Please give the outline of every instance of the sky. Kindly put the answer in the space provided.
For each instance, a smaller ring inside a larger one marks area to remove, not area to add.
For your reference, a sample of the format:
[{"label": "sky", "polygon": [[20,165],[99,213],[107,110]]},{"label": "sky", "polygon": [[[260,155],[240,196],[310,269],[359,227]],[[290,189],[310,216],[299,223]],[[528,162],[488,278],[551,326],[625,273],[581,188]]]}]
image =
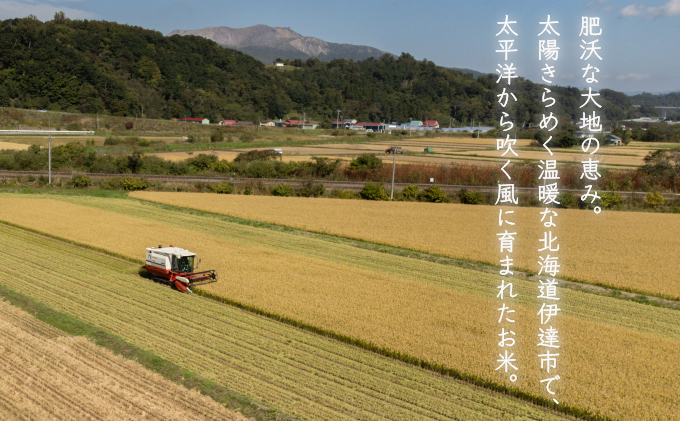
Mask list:
[{"label": "sky", "polygon": [[[0,18],[5,19],[33,14],[43,21],[51,20],[56,11],[63,11],[68,18],[104,20],[140,26],[166,34],[175,29],[187,30],[215,26],[238,28],[259,24],[287,27],[303,35],[316,37],[329,42],[367,45],[396,54],[408,52],[418,59],[427,59],[441,66],[466,68],[493,73],[505,60],[498,40],[514,39],[508,61],[513,63],[519,75],[539,83],[545,61],[538,61],[538,35],[549,15],[558,36],[543,35],[540,39],[555,39],[560,50],[556,61],[553,83],[564,86],[607,88],[629,93],[680,91],[680,0],[576,0],[572,1],[534,0],[527,1],[501,0],[460,1],[456,0],[347,0],[340,2],[305,0],[249,0],[245,1],[217,0],[192,1],[134,0],[101,1],[85,0],[0,0]],[[583,16],[599,18],[602,34],[587,40],[598,39],[600,60],[587,62],[599,68],[597,83],[588,84],[582,76],[586,61],[581,60],[581,25]],[[510,26],[517,34],[495,36],[506,16],[517,23]]]}]

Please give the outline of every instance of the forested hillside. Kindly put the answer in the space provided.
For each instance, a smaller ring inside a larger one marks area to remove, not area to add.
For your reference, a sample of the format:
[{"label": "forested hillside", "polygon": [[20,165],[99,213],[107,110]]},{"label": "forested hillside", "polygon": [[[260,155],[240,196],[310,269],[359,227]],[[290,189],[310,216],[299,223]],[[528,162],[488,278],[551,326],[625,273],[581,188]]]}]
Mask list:
[{"label": "forested hillside", "polygon": [[[160,32],[104,21],[71,20],[58,13],[52,21],[42,22],[33,17],[5,20],[0,25],[0,106],[149,117],[154,118],[207,117],[214,121],[221,119],[253,120],[284,117],[304,112],[313,119],[329,125],[339,108],[344,117],[370,121],[437,119],[445,126],[452,116],[458,124],[474,121],[492,125],[501,116],[497,101],[498,87],[492,74],[475,79],[458,71],[440,67],[427,60],[419,61],[406,53],[397,58],[390,56],[358,62],[337,59],[325,64],[317,59],[297,60],[293,69],[284,70],[268,67],[243,53],[221,47],[214,42],[197,36],[163,36]],[[540,101],[544,86],[523,80],[513,82],[513,90],[520,99],[512,111],[517,122],[537,123],[544,109]],[[607,118],[617,120],[639,114],[625,94],[604,90],[601,98]],[[579,118],[580,92],[575,88],[551,88],[558,93],[559,108],[552,108],[553,113],[568,121]]]}]

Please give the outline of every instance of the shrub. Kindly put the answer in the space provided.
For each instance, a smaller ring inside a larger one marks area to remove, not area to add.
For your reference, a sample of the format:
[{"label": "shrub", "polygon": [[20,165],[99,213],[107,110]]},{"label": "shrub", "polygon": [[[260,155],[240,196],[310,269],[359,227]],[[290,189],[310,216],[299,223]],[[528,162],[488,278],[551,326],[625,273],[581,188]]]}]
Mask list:
[{"label": "shrub", "polygon": [[125,124],[125,126],[126,130],[130,130],[134,128],[134,123],[131,121],[127,121]]},{"label": "shrub", "polygon": [[254,133],[250,132],[243,132],[239,137],[239,139],[243,142],[251,142],[256,139]]},{"label": "shrub", "polygon": [[240,153],[234,160],[234,162],[242,162],[265,161],[269,161],[279,157],[280,155],[270,148],[266,150],[253,150],[246,152]]},{"label": "shrub", "polygon": [[332,190],[330,194],[331,197],[341,199],[349,199],[353,198],[354,194],[350,191],[342,190]]},{"label": "shrub", "polygon": [[198,138],[193,134],[189,134],[187,137],[187,142],[192,144],[197,142]]},{"label": "shrub", "polygon": [[224,140],[224,133],[223,131],[218,129],[213,132],[210,137],[211,142],[215,143],[218,142],[223,142]]},{"label": "shrub", "polygon": [[106,146],[114,146],[123,143],[122,139],[114,137],[115,136],[109,136],[105,139],[104,144]]},{"label": "shrub", "polygon": [[210,154],[211,155],[205,154],[200,154],[195,157],[188,159],[187,162],[190,167],[196,171],[200,171],[209,170],[213,168],[217,162],[217,156]]},{"label": "shrub", "polygon": [[252,161],[254,162],[249,163],[245,169],[245,176],[249,178],[272,178],[276,176],[277,172],[276,165],[274,162],[262,161]]},{"label": "shrub", "polygon": [[286,197],[291,196],[293,193],[293,188],[289,185],[284,184],[281,184],[277,185],[271,189],[271,194],[275,196],[279,196]]},{"label": "shrub", "polygon": [[623,200],[620,194],[611,192],[603,192],[601,196],[600,202],[603,207],[608,209],[614,206],[620,205],[623,201]]},{"label": "shrub", "polygon": [[368,134],[367,132],[367,137],[372,138],[376,138],[377,136],[378,135],[374,132],[369,132]]},{"label": "shrub", "polygon": [[578,207],[579,203],[579,199],[573,193],[569,192],[562,192],[557,195],[556,200],[560,204],[556,207],[563,208],[574,208]]},{"label": "shrub", "polygon": [[418,196],[419,190],[418,186],[414,185],[410,185],[402,190],[403,199],[411,201],[416,200]]},{"label": "shrub", "polygon": [[124,190],[124,181],[122,177],[114,177],[112,178],[108,178],[100,180],[98,184],[99,188],[109,190]]},{"label": "shrub", "polygon": [[382,160],[374,155],[370,154],[362,154],[351,161],[348,168],[351,170],[375,170],[380,169],[383,165]]},{"label": "shrub", "polygon": [[336,129],[331,132],[332,137],[333,136],[340,136],[340,130]]},{"label": "shrub", "polygon": [[448,198],[445,192],[440,188],[436,186],[430,186],[425,189],[419,194],[418,199],[424,202],[432,202],[436,203],[447,202]]},{"label": "shrub", "polygon": [[146,180],[142,178],[125,178],[123,181],[123,188],[128,191],[134,191],[146,189],[150,186],[150,183]]},{"label": "shrub", "polygon": [[73,187],[80,188],[85,188],[89,187],[92,183],[89,177],[85,175],[81,175],[77,176],[73,176],[71,183]]},{"label": "shrub", "polygon": [[253,190],[252,186],[249,185],[245,187],[243,195],[253,195]]},{"label": "shrub", "polygon": [[208,184],[208,190],[214,193],[223,194],[232,194],[234,191],[234,185],[230,183],[224,182],[220,182],[222,183],[212,183]]},{"label": "shrub", "polygon": [[484,203],[484,198],[481,192],[473,191],[469,191],[463,188],[459,191],[458,196],[461,203],[466,204],[470,204],[475,205]]},{"label": "shrub", "polygon": [[348,131],[347,131],[346,135],[349,136],[354,136],[358,133],[354,130],[350,130]]},{"label": "shrub", "polygon": [[323,197],[325,194],[325,187],[322,183],[318,183],[311,180],[307,180],[309,181],[304,182],[302,186],[298,191],[298,195],[304,197]]},{"label": "shrub", "polygon": [[367,183],[359,194],[363,199],[370,200],[379,200],[377,201],[385,200],[389,200],[389,196],[386,192],[382,183]]},{"label": "shrub", "polygon": [[645,196],[644,201],[645,205],[649,207],[654,208],[664,205],[666,201],[664,197],[660,193],[654,192],[650,192]]},{"label": "shrub", "polygon": [[341,163],[340,159],[331,160],[330,158],[320,157],[312,157],[312,166],[315,177],[327,177],[333,173],[339,167]]}]

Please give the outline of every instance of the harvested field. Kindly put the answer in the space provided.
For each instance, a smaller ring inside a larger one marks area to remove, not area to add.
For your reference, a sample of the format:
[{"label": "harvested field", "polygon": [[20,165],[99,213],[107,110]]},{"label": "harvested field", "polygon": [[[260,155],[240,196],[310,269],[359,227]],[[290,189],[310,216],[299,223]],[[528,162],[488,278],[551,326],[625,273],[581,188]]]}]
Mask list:
[{"label": "harvested field", "polygon": [[[480,206],[399,202],[377,202],[330,199],[289,198],[188,193],[134,192],[131,197],[167,204],[183,203],[195,209],[284,225],[316,232],[320,232],[464,259],[496,264],[498,258],[495,226],[498,219],[498,208],[491,206]],[[645,292],[680,300],[680,273],[674,270],[676,258],[667,250],[680,250],[680,215],[628,212],[603,212],[597,216],[591,211],[565,209],[559,211],[560,222],[555,232],[560,242],[561,275],[592,283]],[[514,256],[519,267],[537,273],[539,268],[536,250],[543,231],[538,208],[516,208],[515,213],[518,227],[523,227],[518,235]],[[400,229],[393,229],[396,220]]]},{"label": "harvested field", "polygon": [[242,415],[228,410],[209,398],[171,382],[133,362],[95,345],[84,338],[68,336],[5,302],[0,300],[0,419],[7,420],[145,420],[151,419],[168,420],[247,420]]},{"label": "harvested field", "polygon": [[5,251],[0,257],[0,264],[12,268],[10,276],[3,278],[2,283],[15,290],[121,337],[125,340],[219,383],[304,419],[361,420],[446,420],[453,418],[482,420],[515,419],[567,420],[571,418],[492,392],[393,361],[342,343],[302,331],[201,297],[182,294],[132,274],[138,266],[17,229],[0,225],[0,239]]},{"label": "harvested field", "polygon": [[[622,165],[635,167],[643,164],[643,155],[636,156],[632,154],[630,155],[614,155],[606,153],[619,153],[619,150],[613,147],[606,148],[600,148],[599,153],[595,155],[583,154],[579,149],[572,152],[563,152],[555,149],[551,158],[561,162],[565,162],[578,164],[591,158],[598,161],[602,165]],[[547,152],[533,151],[518,151],[518,157],[508,157],[513,161],[529,160],[536,161],[548,158]],[[473,151],[471,152],[460,152],[461,155],[476,155],[481,157],[494,158],[499,158],[499,152],[493,151]]]},{"label": "harvested field", "polygon": [[26,150],[28,149],[30,145],[28,144],[13,143],[9,142],[4,142],[0,141],[0,150]]},{"label": "harvested field", "polygon": [[[320,260],[249,245],[161,223],[50,201],[38,206],[35,199],[14,199],[4,196],[2,218],[53,234],[136,257],[140,257],[139,244],[169,243],[181,238],[184,247],[200,251],[206,266],[213,267],[223,274],[221,283],[205,286],[210,291],[249,305],[450,367],[462,369],[468,373],[502,382],[489,363],[478,356],[493,354],[494,326],[488,315],[493,313],[496,304],[491,295],[464,293],[432,283],[419,282],[378,267],[373,270],[357,269],[330,259]],[[677,338],[649,332],[642,321],[639,330],[604,323],[577,318],[571,315],[560,319],[566,337],[564,341],[564,372],[559,371],[567,386],[560,392],[563,402],[620,419],[668,418],[677,408],[666,400],[669,385],[665,379],[680,375],[680,352]],[[530,393],[539,394],[538,372],[530,361],[521,361],[520,366],[524,376],[518,386]],[[518,319],[534,320],[537,303],[528,300],[518,307]],[[533,322],[520,325],[519,335],[529,344],[533,333]],[[656,314],[677,319],[677,314],[670,310],[649,308],[648,318],[654,319]],[[457,277],[471,276],[466,282],[472,285],[481,275],[474,271],[462,271]],[[281,233],[281,241],[297,245],[299,240]],[[70,215],[78,220],[79,229],[74,229],[74,223],[62,215]],[[627,360],[625,367],[610,362],[619,359]],[[640,406],[655,408],[652,414],[641,411]],[[585,309],[595,302],[586,300],[582,303]],[[494,289],[487,279],[486,289]],[[588,308],[597,313],[605,310]],[[671,403],[679,397],[672,394]]]}]

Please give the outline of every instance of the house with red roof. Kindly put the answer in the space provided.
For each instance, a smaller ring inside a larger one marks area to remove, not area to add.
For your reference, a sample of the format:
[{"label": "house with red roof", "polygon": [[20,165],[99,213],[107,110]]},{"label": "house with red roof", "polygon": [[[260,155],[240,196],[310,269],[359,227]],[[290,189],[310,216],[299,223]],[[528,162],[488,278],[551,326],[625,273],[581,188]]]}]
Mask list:
[{"label": "house with red roof", "polygon": [[423,126],[425,127],[429,127],[437,129],[441,128],[440,127],[438,121],[434,120],[427,120],[423,122]]},{"label": "house with red roof", "polygon": [[218,123],[219,125],[230,126],[235,126],[236,124],[236,120],[223,120]]},{"label": "house with red roof", "polygon": [[206,124],[206,125],[210,124],[210,123],[209,119],[205,118],[183,118],[179,120],[181,121],[194,123],[201,124]]}]

